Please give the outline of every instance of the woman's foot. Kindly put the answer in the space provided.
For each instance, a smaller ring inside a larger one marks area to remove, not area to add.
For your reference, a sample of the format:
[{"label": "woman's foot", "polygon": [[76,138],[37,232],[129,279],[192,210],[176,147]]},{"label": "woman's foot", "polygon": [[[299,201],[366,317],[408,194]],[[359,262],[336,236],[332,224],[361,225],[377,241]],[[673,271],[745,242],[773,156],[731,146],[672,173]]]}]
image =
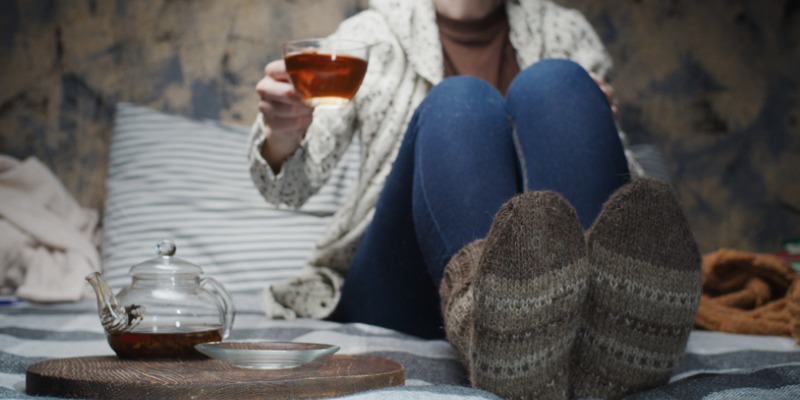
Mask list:
[{"label": "woman's foot", "polygon": [[683,354],[694,320],[702,284],[700,253],[678,201],[668,184],[651,179],[639,179],[617,190],[606,203],[587,235],[587,243],[591,278],[581,330],[575,347],[571,374],[574,391],[572,395],[579,397],[619,398],[628,394],[667,383]]},{"label": "woman's foot", "polygon": [[587,290],[587,258],[583,232],[573,208],[562,196],[552,192],[527,192],[514,197],[501,207],[483,244],[483,249],[472,285],[474,304],[468,359],[472,385],[508,398],[563,399],[569,395],[569,367],[573,346],[581,321],[581,310]]}]

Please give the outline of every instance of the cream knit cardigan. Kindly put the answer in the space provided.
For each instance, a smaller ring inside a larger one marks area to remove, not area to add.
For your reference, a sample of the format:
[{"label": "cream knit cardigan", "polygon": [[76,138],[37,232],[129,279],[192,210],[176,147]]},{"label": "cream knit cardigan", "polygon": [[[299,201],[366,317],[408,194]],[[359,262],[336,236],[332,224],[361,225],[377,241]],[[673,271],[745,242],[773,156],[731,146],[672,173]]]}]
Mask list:
[{"label": "cream knit cardigan", "polygon": [[[308,267],[295,280],[267,287],[262,297],[267,315],[271,317],[292,318],[297,317],[326,318],[339,301],[341,285],[357,246],[373,216],[377,200],[392,166],[407,126],[416,108],[431,88],[443,79],[443,58],[432,0],[372,0],[368,9],[344,21],[332,36],[361,40],[373,45],[364,82],[351,104],[340,110],[317,109],[299,149],[286,160],[278,174],[274,174],[260,154],[260,148],[270,132],[259,115],[253,128],[249,155],[250,169],[254,184],[270,203],[299,207],[323,185],[355,135],[360,139],[361,168],[357,184],[333,218],[329,227],[308,260]],[[524,68],[544,58],[564,58],[573,60],[588,70],[606,76],[611,68],[611,59],[591,26],[579,12],[563,8],[545,0],[506,0],[510,29],[510,41],[516,50],[519,67]],[[639,175],[641,170],[625,146],[632,174]]]}]

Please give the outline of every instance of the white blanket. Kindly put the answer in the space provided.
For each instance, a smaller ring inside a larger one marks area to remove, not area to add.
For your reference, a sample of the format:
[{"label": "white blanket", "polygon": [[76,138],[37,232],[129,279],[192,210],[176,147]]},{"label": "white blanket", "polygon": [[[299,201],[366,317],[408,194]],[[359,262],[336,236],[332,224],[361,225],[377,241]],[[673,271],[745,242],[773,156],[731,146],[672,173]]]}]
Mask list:
[{"label": "white blanket", "polygon": [[81,207],[49,169],[33,156],[23,161],[0,154],[0,292],[7,293],[15,291],[17,296],[26,300],[40,302],[76,301],[89,291],[84,277],[91,272],[100,270],[99,252],[97,248],[98,228],[98,214],[96,210]]}]

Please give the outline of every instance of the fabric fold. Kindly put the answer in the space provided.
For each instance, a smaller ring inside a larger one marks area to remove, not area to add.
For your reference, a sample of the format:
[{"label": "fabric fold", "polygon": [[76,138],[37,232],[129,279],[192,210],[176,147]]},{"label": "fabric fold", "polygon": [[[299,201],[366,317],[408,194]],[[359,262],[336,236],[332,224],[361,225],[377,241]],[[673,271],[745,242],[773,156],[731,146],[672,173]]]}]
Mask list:
[{"label": "fabric fold", "polygon": [[800,285],[798,275],[786,261],[776,255],[741,251],[724,248],[703,256],[703,290],[694,326],[714,331],[743,334],[770,335],[792,337],[800,344]]},{"label": "fabric fold", "polygon": [[77,301],[90,291],[83,277],[92,272],[101,270],[98,244],[99,216],[96,210],[81,207],[52,172],[36,158],[30,157],[22,161],[3,155],[0,159],[0,248],[0,292],[14,291],[17,296],[27,301],[44,302]]}]

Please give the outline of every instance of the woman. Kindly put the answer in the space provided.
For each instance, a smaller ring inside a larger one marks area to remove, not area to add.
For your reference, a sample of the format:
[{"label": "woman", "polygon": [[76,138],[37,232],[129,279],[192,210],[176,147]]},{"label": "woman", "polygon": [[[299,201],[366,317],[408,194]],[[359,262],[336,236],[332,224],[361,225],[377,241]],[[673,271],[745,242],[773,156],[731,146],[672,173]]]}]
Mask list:
[{"label": "woman", "polygon": [[[310,258],[308,272],[287,284],[274,286],[264,293],[270,316],[326,318],[375,324],[426,337],[443,337],[442,326],[469,369],[473,384],[507,396],[556,398],[589,393],[613,397],[633,389],[615,387],[608,393],[593,391],[596,386],[610,387],[609,376],[571,373],[590,362],[572,356],[572,349],[602,331],[583,316],[593,288],[582,230],[593,224],[609,196],[641,172],[625,147],[613,119],[611,89],[603,79],[612,65],[596,34],[580,14],[545,1],[455,0],[372,1],[369,9],[343,22],[333,37],[365,40],[374,46],[364,83],[350,106],[340,110],[312,110],[301,103],[291,88],[282,61],[270,62],[258,87],[260,115],[254,128],[250,161],[254,182],[268,201],[299,206],[323,183],[356,134],[362,145],[359,182]],[[520,312],[499,313],[488,297],[500,302],[530,293],[489,284],[494,278],[473,282],[476,276],[496,276],[498,267],[525,254],[512,274],[499,267],[500,275],[514,274],[514,282],[538,285],[536,272],[573,271],[549,286],[575,288],[557,311],[530,305]],[[672,360],[685,343],[687,314],[693,314],[691,301],[675,320],[681,329],[665,357]],[[556,351],[539,340],[519,340],[519,334],[546,331],[566,338]],[[674,212],[676,206],[667,193],[648,183],[632,189],[633,194],[658,192],[658,202]],[[664,368],[634,381],[634,389],[663,382],[672,369]],[[544,250],[541,237],[572,244],[572,251]],[[669,221],[686,247],[688,231],[677,213]],[[563,322],[546,327],[518,323],[540,319],[545,314]],[[687,247],[689,269],[699,266],[695,248]],[[537,362],[507,363],[525,353]],[[490,327],[517,326],[509,334]],[[480,320],[483,314],[498,316],[499,320]],[[688,283],[700,275],[689,273]],[[557,354],[543,361],[539,355]],[[618,372],[630,372],[627,365]]]}]

